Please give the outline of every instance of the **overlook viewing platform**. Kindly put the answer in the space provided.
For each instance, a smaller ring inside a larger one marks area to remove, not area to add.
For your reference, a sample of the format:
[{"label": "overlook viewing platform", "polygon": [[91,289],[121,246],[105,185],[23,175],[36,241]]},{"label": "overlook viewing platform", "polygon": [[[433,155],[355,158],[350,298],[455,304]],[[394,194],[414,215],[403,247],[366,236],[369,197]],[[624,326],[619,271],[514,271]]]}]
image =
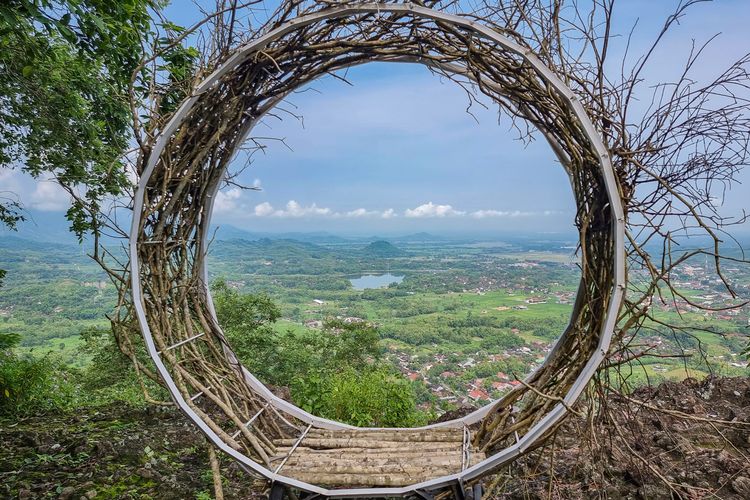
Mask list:
[{"label": "overlook viewing platform", "polygon": [[485,454],[471,445],[471,431],[467,428],[458,428],[350,430],[331,430],[311,428],[298,439],[275,439],[277,455],[270,459],[276,464],[276,471],[306,482],[315,482],[329,486],[370,486],[385,487],[402,486],[423,482],[434,477],[455,474],[485,459]]}]

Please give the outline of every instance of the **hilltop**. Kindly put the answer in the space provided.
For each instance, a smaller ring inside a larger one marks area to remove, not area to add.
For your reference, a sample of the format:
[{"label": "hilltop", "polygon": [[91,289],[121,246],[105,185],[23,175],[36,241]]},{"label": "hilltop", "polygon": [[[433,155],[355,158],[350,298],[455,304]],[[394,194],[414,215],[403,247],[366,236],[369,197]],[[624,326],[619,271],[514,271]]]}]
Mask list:
[{"label": "hilltop", "polygon": [[366,256],[381,258],[396,257],[404,256],[407,252],[384,240],[380,240],[371,243],[365,247],[362,251]]},{"label": "hilltop", "polygon": [[[203,439],[194,427],[174,408],[112,406],[78,409],[74,415],[40,415],[18,421],[0,418],[0,475],[0,498],[38,498],[55,491],[60,499],[141,497],[166,498],[206,498],[212,495],[209,468]],[[668,382],[656,387],[638,389],[632,396],[668,412],[656,412],[646,407],[634,412],[627,402],[615,397],[609,401],[615,421],[598,425],[596,438],[606,444],[615,435],[614,424],[625,430],[624,439],[615,438],[616,445],[634,448],[671,483],[677,498],[711,497],[732,500],[750,498],[750,474],[745,457],[750,453],[750,432],[713,422],[728,420],[750,424],[750,378],[709,378],[700,383],[692,378],[680,383]],[[535,452],[518,463],[508,476],[488,477],[485,484],[488,489],[495,479],[508,479],[502,496],[489,493],[485,498],[590,498],[605,495],[610,498],[670,498],[670,488],[635,456],[624,457],[603,449],[594,452],[586,420],[571,416],[558,434],[551,468],[546,459],[539,464]],[[252,480],[227,458],[222,459],[226,498],[265,498],[265,483]],[[713,431],[719,426],[725,440]],[[680,412],[690,416],[681,419]]]}]

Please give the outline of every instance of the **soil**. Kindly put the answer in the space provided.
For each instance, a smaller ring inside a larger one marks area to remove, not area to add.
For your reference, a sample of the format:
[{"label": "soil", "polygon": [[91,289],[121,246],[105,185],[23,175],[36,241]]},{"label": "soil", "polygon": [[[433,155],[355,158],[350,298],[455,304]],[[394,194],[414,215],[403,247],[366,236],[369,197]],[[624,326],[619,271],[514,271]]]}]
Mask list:
[{"label": "soil", "polygon": [[[656,387],[641,388],[629,396],[630,401],[620,397],[611,397],[607,402],[608,418],[595,420],[593,433],[587,418],[570,417],[546,447],[533,453],[492,479],[485,482],[488,492],[492,491],[491,484],[504,485],[503,493],[489,494],[491,498],[543,498],[566,499],[572,498],[683,499],[750,499],[750,377],[708,378],[701,382],[689,378],[681,382],[666,382]],[[633,400],[640,401],[650,406],[634,404]]]},{"label": "soil", "polygon": [[[485,482],[486,498],[617,498],[750,499],[750,378],[711,378],[701,381],[667,382],[657,387],[640,389],[629,397],[666,412],[640,406],[617,396],[606,402],[610,418],[597,421],[593,436],[585,418],[570,417],[544,449],[538,450]],[[161,407],[136,408],[112,406],[98,409],[81,409],[74,414],[46,415],[18,420],[0,419],[0,498],[49,498],[72,499],[144,498],[165,499],[212,498],[213,494],[205,440],[176,409]],[[225,498],[267,498],[267,486],[244,473],[227,457],[222,462]]]},{"label": "soil", "polygon": [[[213,484],[205,440],[193,425],[174,408],[154,406],[143,408],[111,406],[94,410],[81,409],[74,415],[46,415],[15,421],[0,418],[0,498],[35,499],[39,498],[80,499],[178,499],[213,498]],[[224,459],[222,463],[226,498],[264,498],[264,482],[256,482],[228,459]]]}]

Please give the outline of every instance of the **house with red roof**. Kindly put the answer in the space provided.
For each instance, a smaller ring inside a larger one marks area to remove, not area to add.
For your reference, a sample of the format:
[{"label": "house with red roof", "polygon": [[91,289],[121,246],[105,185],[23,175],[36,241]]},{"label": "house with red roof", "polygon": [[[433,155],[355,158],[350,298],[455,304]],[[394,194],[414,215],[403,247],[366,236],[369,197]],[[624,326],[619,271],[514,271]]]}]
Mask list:
[{"label": "house with red roof", "polygon": [[477,389],[473,389],[475,390],[470,391],[468,395],[471,399],[475,400],[486,400],[488,401],[492,399],[490,397],[485,391]]}]

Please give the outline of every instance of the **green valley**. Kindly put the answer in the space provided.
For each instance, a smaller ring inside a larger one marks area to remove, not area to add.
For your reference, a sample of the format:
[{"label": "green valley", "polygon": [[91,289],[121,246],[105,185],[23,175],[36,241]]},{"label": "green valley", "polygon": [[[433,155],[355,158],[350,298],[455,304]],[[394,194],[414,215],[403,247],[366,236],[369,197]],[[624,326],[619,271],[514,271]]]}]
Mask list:
[{"label": "green valley", "polygon": [[[230,239],[218,239],[212,244],[209,262],[212,280],[221,279],[227,288],[241,294],[263,294],[278,306],[280,317],[270,325],[275,334],[313,335],[332,319],[349,324],[364,323],[377,327],[384,359],[411,382],[422,410],[441,412],[462,405],[481,405],[510,389],[541,362],[566,325],[575,297],[579,271],[571,238],[542,236],[508,237],[498,241],[476,238],[448,238],[424,234],[387,238],[343,238],[323,234],[309,235],[256,236],[235,231]],[[0,260],[8,271],[4,288],[0,288],[0,333],[15,333],[21,336],[19,351],[39,356],[50,353],[71,366],[86,367],[91,353],[82,351],[81,331],[91,327],[108,328],[106,317],[115,303],[115,290],[95,264],[74,245],[33,242],[9,236],[0,242]],[[746,359],[740,354],[747,343],[748,308],[713,312],[702,311],[684,303],[667,301],[653,306],[658,319],[682,325],[683,331],[672,331],[660,324],[645,324],[627,353],[640,353],[637,362],[626,365],[633,385],[655,380],[700,377],[710,372],[725,375],[746,374]],[[706,262],[690,262],[676,278],[687,294],[716,309],[733,303],[714,280],[707,279]],[[387,274],[404,280],[379,288],[354,289],[350,281],[361,276]],[[727,271],[736,283],[749,283],[744,271],[734,268]]]}]

